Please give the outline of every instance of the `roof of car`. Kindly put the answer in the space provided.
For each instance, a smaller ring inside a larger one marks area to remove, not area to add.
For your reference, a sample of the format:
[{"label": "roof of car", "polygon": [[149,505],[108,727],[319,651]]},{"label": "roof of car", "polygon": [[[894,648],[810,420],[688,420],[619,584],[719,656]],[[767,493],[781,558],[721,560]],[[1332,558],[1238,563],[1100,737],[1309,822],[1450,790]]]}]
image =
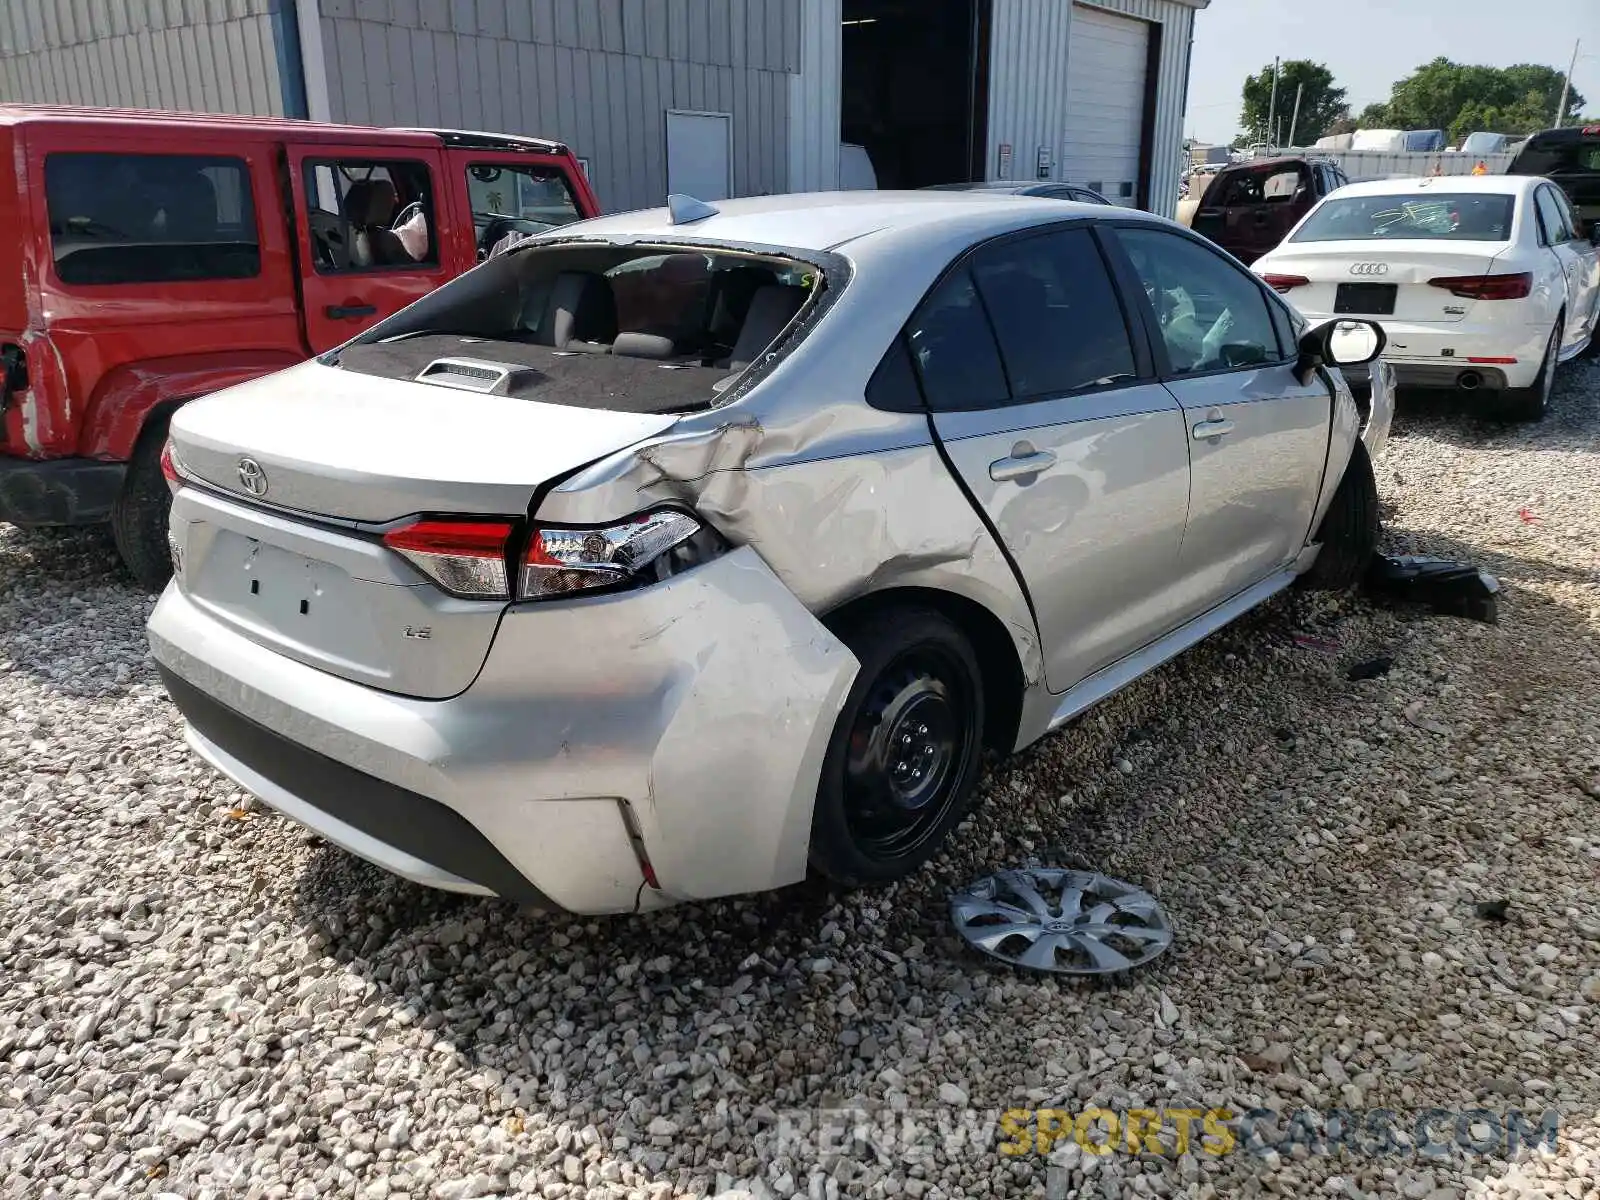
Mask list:
[{"label": "roof of car", "polygon": [[34,104],[0,104],[0,126],[42,123],[62,123],[80,125],[104,125],[183,126],[185,130],[238,135],[244,129],[261,135],[316,141],[358,141],[417,146],[445,144],[480,150],[518,150],[551,153],[565,153],[562,143],[527,136],[458,130],[389,128],[317,122],[289,118],[191,112],[186,111]]},{"label": "roof of car", "polygon": [[1425,195],[1431,192],[1509,194],[1520,194],[1542,183],[1542,177],[1528,176],[1492,175],[1461,175],[1381,179],[1352,183],[1339,189],[1337,195],[1342,198],[1351,196],[1409,194]]},{"label": "roof of car", "polygon": [[928,189],[915,191],[854,191],[767,196],[715,201],[716,215],[697,222],[674,225],[665,207],[603,217],[542,235],[545,241],[566,237],[647,239],[668,242],[711,240],[726,243],[783,247],[815,252],[833,250],[873,234],[876,242],[973,240],[1072,216],[1144,218],[1156,223],[1162,219],[1130,209],[1109,210],[1102,205],[1016,195],[987,189],[962,191]]},{"label": "roof of car", "polygon": [[963,182],[933,185],[921,190],[934,191],[983,191],[1001,193],[1015,193],[1038,187],[1057,187],[1070,185],[1029,181],[999,180]]}]

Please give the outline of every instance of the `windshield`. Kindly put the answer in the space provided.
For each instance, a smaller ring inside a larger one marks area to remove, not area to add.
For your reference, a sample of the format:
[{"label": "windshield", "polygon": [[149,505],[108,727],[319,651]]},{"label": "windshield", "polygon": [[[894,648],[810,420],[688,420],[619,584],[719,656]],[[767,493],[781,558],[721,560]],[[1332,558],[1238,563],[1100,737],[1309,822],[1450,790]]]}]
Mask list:
[{"label": "windshield", "polygon": [[1509,241],[1516,197],[1510,195],[1487,193],[1432,193],[1425,195],[1411,194],[1332,197],[1316,208],[1289,240],[1296,242],[1379,240]]},{"label": "windshield", "polygon": [[1566,173],[1600,172],[1600,136],[1560,141],[1530,142],[1518,155],[1511,168],[1511,173],[1526,175],[1552,175]]}]

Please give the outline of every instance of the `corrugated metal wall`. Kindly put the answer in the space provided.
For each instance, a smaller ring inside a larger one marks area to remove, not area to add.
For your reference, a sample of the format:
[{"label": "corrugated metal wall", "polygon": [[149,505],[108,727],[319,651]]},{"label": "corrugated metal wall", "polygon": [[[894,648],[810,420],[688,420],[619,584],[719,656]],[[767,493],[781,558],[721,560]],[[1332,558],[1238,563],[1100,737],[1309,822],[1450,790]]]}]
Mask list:
[{"label": "corrugated metal wall", "polygon": [[799,70],[802,0],[320,0],[331,119],[348,122],[471,128],[559,138],[589,163],[591,181],[607,211],[658,205],[666,198],[665,113],[670,109],[726,112],[733,116],[733,178],[736,195],[786,191],[790,158],[789,126],[790,74]]},{"label": "corrugated metal wall", "polygon": [[[988,174],[994,177],[1001,144],[1013,146],[1012,178],[1033,178],[1037,146],[1049,146],[1058,171],[1063,131],[1068,127],[1067,78],[1071,12],[1069,0],[993,0],[988,143]],[[1195,9],[1176,0],[1092,0],[1092,6],[1159,24],[1161,42],[1149,190],[1152,210],[1170,217],[1175,212],[1182,153],[1182,125],[1186,99],[1188,52]]]},{"label": "corrugated metal wall", "polygon": [[298,75],[284,88],[285,29],[293,26],[293,14],[284,0],[0,0],[0,101],[31,102],[195,110],[256,115],[297,115]]},{"label": "corrugated metal wall", "polygon": [[842,81],[841,0],[802,0],[799,71],[790,77],[790,140],[787,191],[831,191],[839,185],[839,159]]}]

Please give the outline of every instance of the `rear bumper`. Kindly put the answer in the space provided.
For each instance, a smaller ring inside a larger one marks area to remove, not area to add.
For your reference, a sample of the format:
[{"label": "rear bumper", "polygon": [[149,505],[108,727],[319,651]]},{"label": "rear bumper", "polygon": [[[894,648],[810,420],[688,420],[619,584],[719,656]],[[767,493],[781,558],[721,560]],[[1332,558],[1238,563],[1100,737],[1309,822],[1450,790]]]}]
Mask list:
[{"label": "rear bumper", "polygon": [[[201,756],[260,798],[353,852],[420,883],[599,914],[773,888],[804,878],[814,802],[824,751],[858,663],[747,548],[660,584],[614,597],[509,607],[479,676],[465,692],[448,700],[417,700],[346,681],[271,651],[219,623],[171,585],[150,620],[150,645]],[[646,886],[642,860],[653,867],[660,888]]]},{"label": "rear bumper", "polygon": [[[1505,368],[1498,366],[1463,363],[1448,364],[1395,362],[1387,362],[1396,387],[1427,389],[1452,389],[1460,387],[1463,374],[1470,371],[1482,377],[1477,386],[1485,390],[1501,390],[1508,386]],[[1352,385],[1368,386],[1369,380],[1366,368],[1350,368],[1343,371]]]},{"label": "rear bumper", "polygon": [[[1393,367],[1400,387],[1429,388],[1457,388],[1463,373],[1473,372],[1482,378],[1479,387],[1492,390],[1530,386],[1537,377],[1550,333],[1550,327],[1508,323],[1419,324],[1374,317],[1384,330],[1389,342],[1382,357]],[[1472,358],[1515,358],[1515,363],[1473,363]],[[1338,318],[1330,314],[1322,317],[1307,316],[1314,323]],[[1514,302],[1479,302],[1485,304]]]},{"label": "rear bumper", "polygon": [[92,524],[107,521],[126,474],[126,464],[78,458],[34,460],[0,456],[0,521],[20,526],[51,526]]}]

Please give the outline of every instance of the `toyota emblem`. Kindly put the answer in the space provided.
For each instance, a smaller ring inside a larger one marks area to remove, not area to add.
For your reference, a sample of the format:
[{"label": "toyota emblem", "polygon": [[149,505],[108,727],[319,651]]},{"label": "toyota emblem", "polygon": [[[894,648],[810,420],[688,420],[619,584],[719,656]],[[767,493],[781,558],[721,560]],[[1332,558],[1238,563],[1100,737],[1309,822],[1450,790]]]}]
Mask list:
[{"label": "toyota emblem", "polygon": [[1387,274],[1389,269],[1388,264],[1380,262],[1362,262],[1353,264],[1348,272],[1353,275],[1374,276]]},{"label": "toyota emblem", "polygon": [[258,462],[251,458],[245,457],[239,460],[237,469],[240,486],[247,492],[258,497],[264,495],[268,489],[268,482],[265,472]]}]

